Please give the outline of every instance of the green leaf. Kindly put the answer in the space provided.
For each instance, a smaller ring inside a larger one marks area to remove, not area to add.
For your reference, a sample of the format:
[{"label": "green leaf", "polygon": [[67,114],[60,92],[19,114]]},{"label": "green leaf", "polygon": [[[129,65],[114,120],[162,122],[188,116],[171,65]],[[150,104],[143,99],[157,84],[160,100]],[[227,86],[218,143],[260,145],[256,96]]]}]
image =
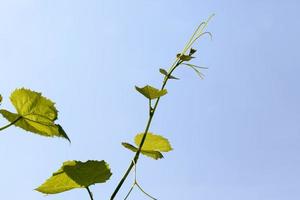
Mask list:
[{"label": "green leaf", "polygon": [[[163,158],[163,156],[161,152],[167,152],[172,150],[172,148],[168,140],[165,138],[159,135],[157,135],[153,134],[149,132],[148,131],[147,136],[142,148],[141,153],[146,156],[150,157],[157,160],[158,159]],[[126,148],[134,152],[137,152],[138,148],[128,143],[125,143],[125,142],[121,144]],[[144,133],[141,133],[136,135],[134,140],[136,145],[139,146],[142,139]]]},{"label": "green leaf", "polygon": [[165,95],[166,93],[167,95],[167,91],[166,89],[160,90],[157,89],[151,86],[147,85],[142,88],[138,88],[140,87],[135,86],[136,90],[146,97],[146,98],[151,99],[155,99]]},{"label": "green leaf", "polygon": [[70,161],[64,162],[62,167],[40,186],[34,190],[36,190],[45,194],[54,194],[64,192],[72,189],[79,188],[85,188],[97,183],[104,183],[109,179],[112,174],[108,165],[105,161],[98,161],[90,160],[86,162],[74,161]]},{"label": "green leaf", "polygon": [[70,141],[67,135],[64,131],[60,125],[54,123],[57,118],[57,111],[52,101],[44,97],[39,93],[32,91],[28,89],[21,88],[16,90],[11,94],[10,99],[12,103],[17,111],[17,113],[13,113],[3,109],[0,112],[7,120],[11,122],[15,122],[14,125],[19,127],[27,131],[33,132],[43,136],[54,137],[52,136],[63,137]]},{"label": "green leaf", "polygon": [[[168,73],[165,69],[161,68],[159,70],[161,74],[165,75],[167,78],[168,75]],[[180,79],[172,75],[169,75],[168,79],[169,78],[170,79],[174,79],[178,80]]]},{"label": "green leaf", "polygon": [[[148,132],[146,138],[146,139],[143,145],[142,150],[149,150],[154,151],[167,152],[172,150],[172,148],[168,140],[162,136],[153,134],[153,133]],[[141,133],[135,136],[135,143],[138,147],[140,144],[144,133]]]},{"label": "green leaf", "polygon": [[177,54],[177,58],[178,58],[182,61],[189,61],[193,58],[195,58],[189,55]]},{"label": "green leaf", "polygon": [[[141,153],[146,156],[150,157],[156,160],[159,159],[163,158],[163,157],[162,153],[158,151],[142,150],[141,149]],[[137,152],[138,150],[138,148],[128,143],[123,142],[122,145],[126,148],[134,152]]]},{"label": "green leaf", "polygon": [[2,101],[2,95],[0,93],[0,104]]}]

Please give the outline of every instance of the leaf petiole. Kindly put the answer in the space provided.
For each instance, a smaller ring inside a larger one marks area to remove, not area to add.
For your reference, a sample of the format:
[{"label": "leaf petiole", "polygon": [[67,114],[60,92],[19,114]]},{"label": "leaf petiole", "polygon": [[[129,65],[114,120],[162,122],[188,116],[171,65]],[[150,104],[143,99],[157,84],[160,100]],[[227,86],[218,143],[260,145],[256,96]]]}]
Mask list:
[{"label": "leaf petiole", "polygon": [[22,117],[23,116],[19,116],[19,117],[15,119],[17,120],[15,120],[9,124],[4,126],[0,128],[0,132],[1,131],[7,128],[8,128],[18,122]]},{"label": "leaf petiole", "polygon": [[86,187],[87,190],[89,194],[91,200],[93,200],[93,195],[89,188],[90,187]]}]

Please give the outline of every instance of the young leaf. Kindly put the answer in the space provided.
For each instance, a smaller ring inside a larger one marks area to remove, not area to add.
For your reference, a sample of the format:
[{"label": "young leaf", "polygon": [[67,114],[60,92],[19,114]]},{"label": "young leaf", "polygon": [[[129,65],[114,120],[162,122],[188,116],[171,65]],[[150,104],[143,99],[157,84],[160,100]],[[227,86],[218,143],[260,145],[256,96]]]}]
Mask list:
[{"label": "young leaf", "polygon": [[167,95],[167,91],[166,89],[160,90],[157,89],[151,86],[147,85],[142,88],[138,88],[140,87],[135,86],[136,90],[139,92],[147,98],[151,100],[151,99],[155,99],[165,95],[166,93]]},{"label": "young leaf", "polygon": [[[158,151],[142,150],[141,149],[141,153],[146,156],[150,157],[156,160],[159,159],[163,158],[163,157],[162,153]],[[128,143],[123,142],[122,145],[126,148],[134,152],[137,152],[138,148]]]},{"label": "young leaf", "polygon": [[[172,148],[168,140],[168,139],[165,138],[159,135],[155,135],[155,134],[149,132],[147,135],[146,139],[143,145],[143,150],[149,150],[154,151],[167,152],[172,150]],[[144,133],[141,133],[135,136],[135,143],[138,147],[140,144]]]},{"label": "young leaf", "polygon": [[177,58],[178,58],[182,61],[189,61],[193,58],[195,58],[189,55],[177,54]]},{"label": "young leaf", "polygon": [[90,160],[86,162],[74,161],[70,161],[64,162],[62,167],[56,172],[47,180],[42,185],[35,189],[40,192],[46,194],[54,194],[64,192],[72,189],[79,188],[85,188],[97,183],[104,183],[109,179],[112,174],[108,165],[105,161],[98,161]]},{"label": "young leaf", "polygon": [[192,56],[197,50],[192,48],[191,47],[189,54],[189,56]]},{"label": "young leaf", "polygon": [[17,113],[12,113],[4,109],[0,110],[0,112],[7,120],[11,122],[15,122],[14,125],[19,127],[25,130],[45,136],[51,137],[55,136],[62,137],[70,141],[67,135],[64,131],[60,125],[53,123],[57,118],[57,111],[52,101],[44,97],[39,93],[32,91],[28,89],[21,88],[14,91],[11,95],[10,99],[12,103],[17,111]]},{"label": "young leaf", "polygon": [[[168,73],[165,69],[161,68],[159,70],[161,74],[165,75],[167,78],[168,75]],[[174,79],[178,80],[180,79],[172,75],[169,75],[168,79],[169,78],[170,79]]]},{"label": "young leaf", "polygon": [[[158,159],[163,158],[163,156],[161,152],[167,152],[172,150],[172,148],[168,140],[165,138],[159,135],[155,135],[149,132],[147,135],[146,139],[142,148],[141,153],[146,156],[150,157],[157,160]],[[128,143],[122,143],[123,146],[128,149],[134,152],[137,152],[138,148]],[[139,133],[141,134],[136,135],[134,140],[136,145],[139,146],[143,136],[143,133]]]}]

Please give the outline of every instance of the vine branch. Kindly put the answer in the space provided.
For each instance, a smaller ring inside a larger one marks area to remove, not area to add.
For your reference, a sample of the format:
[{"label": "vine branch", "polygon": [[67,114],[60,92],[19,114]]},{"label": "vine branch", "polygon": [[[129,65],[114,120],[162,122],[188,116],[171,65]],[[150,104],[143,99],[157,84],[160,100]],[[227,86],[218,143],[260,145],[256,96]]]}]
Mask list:
[{"label": "vine branch", "polygon": [[[160,96],[159,98],[157,98],[153,107],[152,109],[151,104],[151,100],[149,103],[149,116],[141,142],[137,151],[127,170],[121,179],[119,183],[112,194],[110,200],[113,200],[122,186],[124,182],[133,168],[133,166],[137,164],[141,151],[147,136],[152,120],[160,100]],[[213,13],[206,21],[201,23],[197,28],[179,55],[184,55],[191,47],[197,39],[198,39],[203,35],[203,31],[206,27],[208,23],[214,15]],[[177,57],[171,66],[168,72],[168,75],[164,77],[163,83],[162,84],[161,89],[162,91],[165,87],[170,77],[175,69],[183,62],[180,58],[180,56],[177,56]],[[134,185],[133,185],[130,190],[126,197],[127,198],[132,190]],[[146,193],[145,193],[146,194],[150,197],[155,199]],[[137,185],[140,189],[139,185]]]}]

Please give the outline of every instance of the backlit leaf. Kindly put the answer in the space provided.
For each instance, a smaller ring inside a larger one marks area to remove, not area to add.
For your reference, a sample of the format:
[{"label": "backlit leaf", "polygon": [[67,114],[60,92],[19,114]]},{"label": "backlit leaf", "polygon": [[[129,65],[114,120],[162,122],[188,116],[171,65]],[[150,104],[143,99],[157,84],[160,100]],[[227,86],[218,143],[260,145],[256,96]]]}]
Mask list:
[{"label": "backlit leaf", "polygon": [[151,99],[155,99],[165,95],[166,93],[167,95],[167,91],[166,89],[160,90],[157,89],[151,86],[147,85],[142,88],[138,88],[140,87],[135,86],[136,90],[146,97],[146,98]]},{"label": "backlit leaf", "polygon": [[72,189],[79,188],[85,188],[91,185],[98,183],[104,183],[109,179],[112,174],[108,165],[105,161],[98,161],[90,160],[86,162],[74,161],[70,161],[64,162],[62,167],[40,186],[34,190],[36,190],[45,194],[54,194],[64,192]]},{"label": "backlit leaf", "polygon": [[[154,134],[149,132],[148,134],[147,132],[147,136],[142,148],[144,150],[150,150],[154,151],[167,152],[172,150],[172,148],[168,140],[169,139],[164,138],[163,136],[157,135]],[[135,136],[135,143],[138,147],[140,144],[144,133],[141,133]]]},{"label": "backlit leaf", "polygon": [[[161,74],[165,75],[167,78],[168,75],[168,73],[165,69],[161,68],[159,70]],[[180,79],[172,75],[169,75],[168,79],[169,78],[170,79],[174,79],[178,80]]]},{"label": "backlit leaf", "polygon": [[[172,148],[168,140],[165,138],[159,135],[156,135],[152,133],[148,132],[147,135],[147,136],[142,148],[141,153],[146,156],[150,157],[157,160],[158,159],[163,158],[163,156],[161,152],[167,152],[172,150]],[[136,153],[140,144],[144,133],[140,133],[135,136],[135,145],[136,143],[137,147],[128,143],[122,143],[123,146],[128,149]]]},{"label": "backlit leaf", "polygon": [[69,138],[60,125],[54,123],[57,118],[57,111],[52,101],[44,97],[39,93],[27,89],[21,88],[23,89],[18,89],[14,91],[11,95],[10,99],[12,103],[17,111],[17,113],[13,113],[6,110],[0,110],[0,112],[8,121],[12,122],[17,121],[14,125],[19,127],[25,130],[45,136],[51,137],[55,136],[59,137],[63,137],[69,140]]},{"label": "backlit leaf", "polygon": [[[159,159],[163,158],[163,157],[162,153],[158,151],[142,150],[141,149],[141,153],[146,156],[150,157],[156,160]],[[137,152],[138,148],[128,143],[123,142],[122,145],[126,148],[134,152]]]}]

